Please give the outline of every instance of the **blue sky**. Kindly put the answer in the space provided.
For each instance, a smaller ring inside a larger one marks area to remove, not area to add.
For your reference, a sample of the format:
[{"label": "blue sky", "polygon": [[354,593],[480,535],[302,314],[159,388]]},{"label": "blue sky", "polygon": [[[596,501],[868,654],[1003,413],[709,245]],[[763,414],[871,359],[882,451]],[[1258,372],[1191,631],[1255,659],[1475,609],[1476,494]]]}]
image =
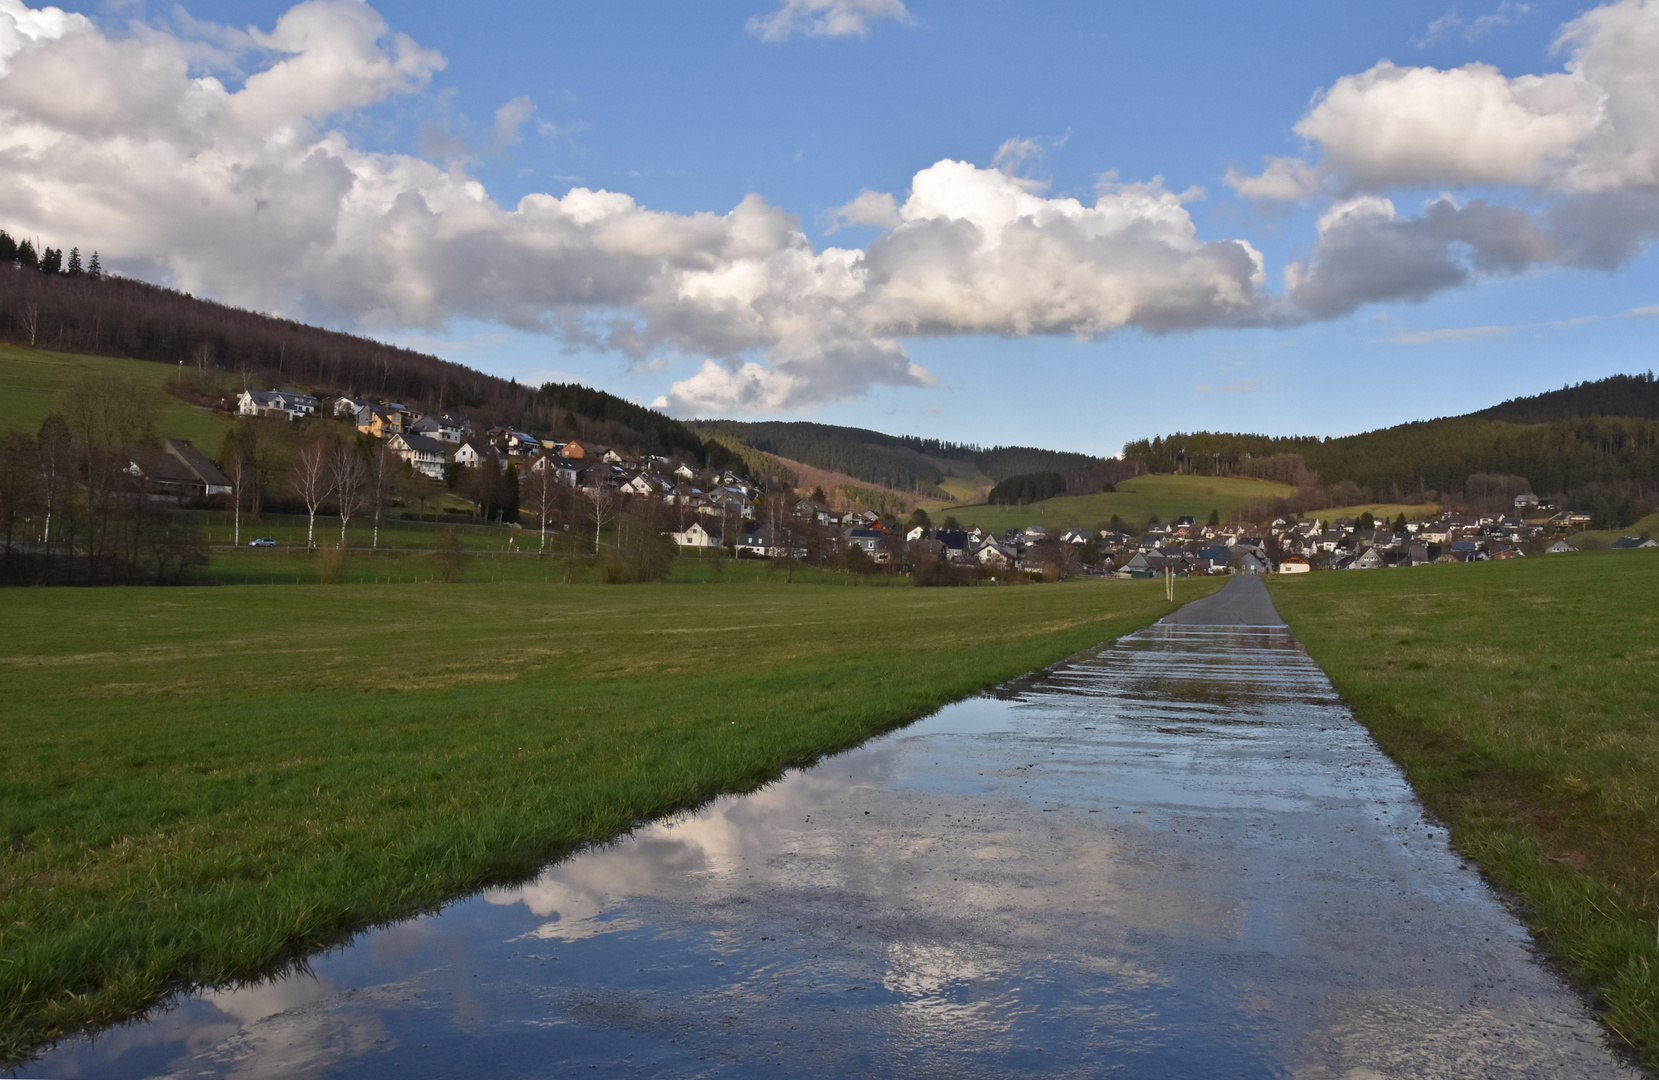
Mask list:
[{"label": "blue sky", "polygon": [[[525,382],[566,376],[678,412],[812,419],[981,443],[1024,443],[1111,454],[1128,438],[1193,428],[1334,434],[1471,409],[1582,379],[1651,368],[1659,318],[1626,314],[1659,304],[1659,276],[1645,240],[1655,233],[1652,102],[1618,78],[1659,70],[1659,9],[1631,0],[1596,10],[1568,42],[1557,39],[1586,9],[1564,4],[1037,4],[862,0],[751,0],[745,3],[467,4],[313,3],[306,29],[266,38],[293,4],[196,0],[185,15],[159,4],[63,4],[88,20],[42,31],[36,10],[3,0],[0,22],[25,10],[38,26],[0,77],[0,147],[11,133],[37,171],[0,188],[0,224],[101,251],[122,271],[412,344]],[[139,152],[79,114],[65,118],[6,89],[28,71],[74,66],[73,42],[96,41],[116,65],[162,55],[223,88],[207,107],[163,99],[132,126],[197,108],[226,109],[226,126],[148,136],[151,168],[178,170],[203,191],[199,201],[137,195],[55,165],[39,124],[114,164]],[[917,178],[942,160],[968,163],[982,195],[1003,182],[1045,210],[1068,198],[1092,209],[1103,173],[1132,186],[1162,178],[1147,219],[1157,239],[1061,233],[1020,264],[1007,246],[975,252],[975,282],[937,296],[956,256],[904,252],[956,200],[905,203]],[[286,57],[311,57],[357,27],[360,42],[335,62],[356,67],[321,104],[291,106],[317,78],[267,81],[259,122],[230,102]],[[522,224],[519,200],[575,188],[626,193],[634,205],[589,212],[563,203],[546,229]],[[895,284],[841,289],[818,257],[828,249],[885,254]],[[222,159],[283,174],[274,194],[211,187]],[[328,183],[297,180],[322,146],[357,176],[358,204]],[[387,207],[397,190],[418,192],[438,220],[415,241]],[[1255,182],[1269,156],[1300,161],[1300,187],[1286,193]],[[482,224],[452,206],[469,184],[501,212]],[[750,225],[711,226],[753,194],[765,201]],[[734,310],[730,281],[746,274],[773,281]],[[841,212],[862,190],[894,197],[875,215]],[[400,259],[448,263],[425,276],[385,268]],[[1365,80],[1384,59],[1422,78]],[[1291,298],[1284,271],[1296,264],[1316,283]],[[1204,286],[1161,315],[1144,314],[1200,279]],[[251,233],[233,217],[241,196],[259,215]],[[669,246],[677,270],[639,269]],[[304,258],[283,246],[285,235],[314,238]],[[1515,210],[1506,217],[1465,213],[1469,204]],[[300,148],[274,159],[275,130]],[[1543,90],[1511,79],[1557,75]],[[790,251],[792,222],[811,248]],[[1444,196],[1447,222],[1423,211]],[[1417,287],[1452,264],[1452,278]]]}]

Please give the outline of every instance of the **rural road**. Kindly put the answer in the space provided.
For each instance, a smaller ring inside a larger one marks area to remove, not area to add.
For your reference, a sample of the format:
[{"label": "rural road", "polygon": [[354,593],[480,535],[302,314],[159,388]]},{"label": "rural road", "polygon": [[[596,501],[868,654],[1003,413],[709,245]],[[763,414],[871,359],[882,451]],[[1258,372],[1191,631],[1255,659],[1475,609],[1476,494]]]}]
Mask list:
[{"label": "rural road", "polygon": [[1276,617],[1261,581],[1239,577],[1220,593],[1100,650],[964,702],[747,796],[731,797],[549,868],[536,882],[459,902],[440,914],[384,929],[274,984],[192,998],[151,1021],[64,1046],[24,1071],[28,1076],[566,1076],[1040,1076],[1334,1080],[1632,1077],[1581,1000],[1536,959],[1527,933],[1451,850],[1408,787]]}]

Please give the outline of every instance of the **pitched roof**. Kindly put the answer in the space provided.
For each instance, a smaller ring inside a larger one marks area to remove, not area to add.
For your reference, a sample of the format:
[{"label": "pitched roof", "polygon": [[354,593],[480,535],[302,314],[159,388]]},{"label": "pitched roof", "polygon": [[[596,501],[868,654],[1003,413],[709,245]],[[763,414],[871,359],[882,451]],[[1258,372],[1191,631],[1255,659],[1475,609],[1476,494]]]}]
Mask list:
[{"label": "pitched roof", "polygon": [[217,465],[198,450],[188,440],[176,439],[166,439],[165,450],[178,459],[206,485],[231,487],[231,482]]}]

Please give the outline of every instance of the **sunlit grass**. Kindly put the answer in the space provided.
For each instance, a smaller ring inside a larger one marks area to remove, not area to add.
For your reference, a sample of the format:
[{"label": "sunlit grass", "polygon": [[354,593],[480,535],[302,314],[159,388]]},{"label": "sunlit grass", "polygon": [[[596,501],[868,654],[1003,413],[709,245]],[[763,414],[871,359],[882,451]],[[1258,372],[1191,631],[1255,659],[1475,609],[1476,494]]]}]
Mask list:
[{"label": "sunlit grass", "polygon": [[[139,360],[54,352],[0,343],[0,432],[19,431],[35,432],[54,407],[55,395],[64,384],[90,372],[106,372],[162,389],[181,375],[177,367]],[[217,455],[230,418],[168,398],[156,420],[159,435],[188,439],[209,456]]]},{"label": "sunlit grass", "polygon": [[1062,496],[1024,506],[953,506],[931,511],[935,516],[954,515],[964,526],[976,524],[995,533],[1017,526],[1042,525],[1051,530],[1071,526],[1090,528],[1105,523],[1115,514],[1132,524],[1144,525],[1153,514],[1171,524],[1181,515],[1192,515],[1202,524],[1214,510],[1225,521],[1236,509],[1291,494],[1294,490],[1288,485],[1243,478],[1176,475],[1144,475],[1119,483],[1114,492]]},{"label": "sunlit grass", "polygon": [[1387,752],[1403,765],[1427,806],[1449,824],[1454,842],[1520,903],[1541,941],[1605,1005],[1605,1021],[1654,1065],[1659,1065],[1659,609],[1659,551],[1633,551],[1538,557],[1512,562],[1305,575],[1273,580],[1275,605]]},{"label": "sunlit grass", "polygon": [[[68,1031],[138,1012],[178,987],[252,977],[380,921],[410,915],[492,882],[523,879],[553,858],[657,815],[766,780],[970,693],[1141,626],[1168,610],[1159,582],[1078,582],[1046,586],[933,589],[787,585],[763,564],[735,564],[747,580],[630,587],[546,584],[521,577],[499,584],[14,590],[3,595],[14,632],[0,641],[0,820],[9,843],[0,866],[0,1060]],[[1217,581],[1181,582],[1183,601],[1216,588]]]}]

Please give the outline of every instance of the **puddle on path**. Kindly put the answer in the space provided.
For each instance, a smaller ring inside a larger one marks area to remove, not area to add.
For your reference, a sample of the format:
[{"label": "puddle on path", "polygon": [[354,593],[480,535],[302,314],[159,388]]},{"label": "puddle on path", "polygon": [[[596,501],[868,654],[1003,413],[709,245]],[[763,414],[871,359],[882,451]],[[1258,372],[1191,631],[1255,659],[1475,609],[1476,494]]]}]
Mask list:
[{"label": "puddle on path", "polygon": [[24,1070],[38,1077],[819,1076],[881,1075],[1376,1078],[1634,1076],[1611,1058],[1584,1006],[1531,958],[1528,937],[1425,820],[1408,788],[1283,628],[1160,624],[1083,659],[969,700],[748,796],[727,798],[550,868],[532,885],[480,895],[433,915],[371,934],[270,985],[193,997],[149,1021],[65,1045]]}]

